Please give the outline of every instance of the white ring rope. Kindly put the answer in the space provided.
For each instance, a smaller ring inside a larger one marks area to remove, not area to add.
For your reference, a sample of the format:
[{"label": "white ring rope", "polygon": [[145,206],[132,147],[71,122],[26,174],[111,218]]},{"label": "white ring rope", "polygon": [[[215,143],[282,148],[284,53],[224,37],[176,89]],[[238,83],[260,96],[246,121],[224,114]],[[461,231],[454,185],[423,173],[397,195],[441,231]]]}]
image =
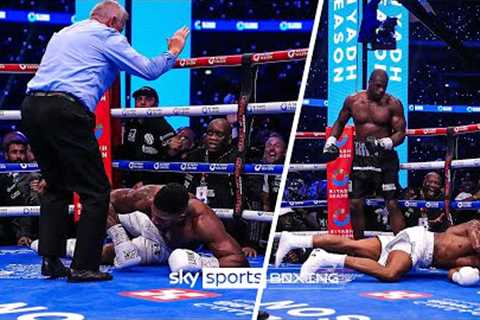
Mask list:
[{"label": "white ring rope", "polygon": [[[40,206],[2,206],[0,209],[0,218],[5,217],[25,217],[40,216]],[[273,212],[261,211],[247,210],[243,210],[242,214],[242,218],[253,221],[271,222],[273,217]],[[233,218],[233,209],[213,208],[211,209],[214,210],[218,217],[222,218],[229,219]],[[69,205],[69,214],[73,213],[74,208],[73,205]]]},{"label": "white ring rope", "polygon": [[[111,114],[113,118],[151,118],[169,116],[209,116],[233,114],[237,113],[238,108],[238,104],[220,104],[218,105],[195,105],[155,107],[156,108],[119,108],[111,109]],[[248,104],[247,109],[247,114],[271,114],[294,113],[296,109],[297,101],[283,101],[279,102],[252,103]],[[4,110],[0,112],[0,120],[21,120],[21,112],[16,110]]]}]

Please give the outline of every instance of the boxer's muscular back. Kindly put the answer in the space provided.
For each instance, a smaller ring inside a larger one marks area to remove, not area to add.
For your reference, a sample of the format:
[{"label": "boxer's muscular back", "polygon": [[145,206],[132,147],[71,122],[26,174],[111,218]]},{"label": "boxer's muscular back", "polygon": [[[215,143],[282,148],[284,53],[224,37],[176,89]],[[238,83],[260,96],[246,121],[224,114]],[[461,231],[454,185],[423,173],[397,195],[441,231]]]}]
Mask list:
[{"label": "boxer's muscular back", "polygon": [[154,198],[156,194],[164,185],[146,185],[136,189],[117,189],[112,191],[111,196],[111,202],[116,212],[120,214],[125,213],[129,213],[137,210],[145,213],[149,215],[151,214],[151,206],[153,202]]}]

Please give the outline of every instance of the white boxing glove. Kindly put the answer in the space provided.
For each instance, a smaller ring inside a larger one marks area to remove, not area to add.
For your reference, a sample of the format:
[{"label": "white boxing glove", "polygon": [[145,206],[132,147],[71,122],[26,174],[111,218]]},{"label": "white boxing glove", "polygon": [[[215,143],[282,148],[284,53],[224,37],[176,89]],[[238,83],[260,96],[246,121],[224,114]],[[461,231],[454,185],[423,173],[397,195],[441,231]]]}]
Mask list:
[{"label": "white boxing glove", "polygon": [[137,249],[130,240],[124,228],[120,224],[116,224],[107,230],[107,234],[109,235],[113,242],[115,253],[114,263],[115,267],[120,268],[125,268],[133,266],[140,264],[141,258],[138,254]]},{"label": "white boxing glove", "polygon": [[328,137],[326,141],[324,146],[323,153],[326,153],[329,147],[333,145],[336,145],[337,140],[336,137],[332,136]]},{"label": "white boxing glove", "polygon": [[393,143],[392,139],[388,137],[385,137],[377,140],[377,145],[386,150],[391,150],[393,147]]},{"label": "white boxing glove", "polygon": [[126,268],[134,266],[139,265],[141,261],[141,258],[138,253],[137,249],[131,241],[125,241],[114,246],[115,253],[114,262],[114,266],[117,268]]},{"label": "white boxing glove", "polygon": [[452,281],[460,285],[465,286],[469,286],[477,283],[480,279],[480,273],[479,269],[468,266],[461,268],[452,275]]},{"label": "white boxing glove", "polygon": [[219,268],[219,263],[218,259],[212,256],[201,256],[197,253],[191,250],[185,249],[176,249],[169,255],[168,261],[170,268],[172,272],[176,272],[181,270],[189,272],[193,272],[200,271],[203,267],[212,268]]}]

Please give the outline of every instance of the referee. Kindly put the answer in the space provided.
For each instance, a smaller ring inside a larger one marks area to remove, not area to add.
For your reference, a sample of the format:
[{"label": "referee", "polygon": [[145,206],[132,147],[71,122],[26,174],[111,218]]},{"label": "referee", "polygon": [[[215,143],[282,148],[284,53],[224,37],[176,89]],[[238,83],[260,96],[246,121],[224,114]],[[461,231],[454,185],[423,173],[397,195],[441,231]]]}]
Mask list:
[{"label": "referee", "polygon": [[[102,247],[105,231],[110,192],[110,185],[104,169],[98,144],[94,134],[96,104],[121,70],[149,80],[155,79],[172,67],[178,54],[182,51],[189,31],[186,27],[179,29],[168,41],[168,52],[151,59],[144,57],[133,49],[121,33],[129,14],[114,0],[105,0],[96,5],[91,12],[90,18],[65,28],[53,35],[49,42],[36,75],[27,85],[27,95],[22,105],[22,124],[43,175],[48,185],[41,199],[39,235],[39,254],[43,257],[41,270],[43,275],[55,278],[68,276],[68,282],[101,281],[113,279],[110,274],[99,271]],[[73,191],[81,195],[82,211],[77,231],[77,244],[69,271],[58,258],[65,255],[68,204],[72,201]]]}]

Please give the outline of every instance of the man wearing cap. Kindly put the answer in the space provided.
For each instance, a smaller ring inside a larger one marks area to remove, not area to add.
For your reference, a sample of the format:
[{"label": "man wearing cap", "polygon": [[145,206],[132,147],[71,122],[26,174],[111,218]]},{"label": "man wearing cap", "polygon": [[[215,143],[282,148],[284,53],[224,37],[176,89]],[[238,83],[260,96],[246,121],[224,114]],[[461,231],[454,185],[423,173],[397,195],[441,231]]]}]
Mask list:
[{"label": "man wearing cap", "polygon": [[[167,147],[168,140],[175,136],[175,131],[169,123],[162,117],[154,118],[134,118],[126,119],[123,123],[123,145],[121,157],[129,160],[148,161],[157,161]],[[144,86],[132,93],[135,100],[135,108],[153,108],[158,106],[159,102],[158,94],[154,88],[148,86]],[[147,175],[141,172],[126,172],[124,176],[124,184],[128,186],[132,186],[140,182],[145,184],[154,182],[150,180],[151,172]]]}]

